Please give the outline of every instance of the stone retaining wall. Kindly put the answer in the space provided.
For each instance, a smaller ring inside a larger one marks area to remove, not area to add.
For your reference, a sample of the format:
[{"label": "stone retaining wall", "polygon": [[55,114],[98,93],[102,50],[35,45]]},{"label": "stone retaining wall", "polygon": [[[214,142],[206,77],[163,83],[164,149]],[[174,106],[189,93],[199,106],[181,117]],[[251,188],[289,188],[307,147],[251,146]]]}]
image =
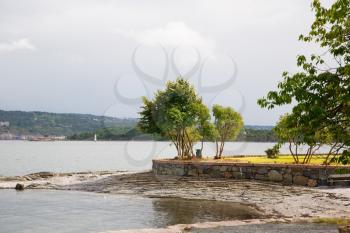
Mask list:
[{"label": "stone retaining wall", "polygon": [[250,179],[267,181],[280,182],[286,184],[293,184],[307,186],[327,185],[327,179],[330,174],[335,174],[337,169],[350,174],[350,166],[333,166],[313,165],[291,164],[258,164],[246,163],[224,162],[187,161],[175,160],[153,160],[153,172],[157,175],[197,176],[217,178],[240,179]]}]

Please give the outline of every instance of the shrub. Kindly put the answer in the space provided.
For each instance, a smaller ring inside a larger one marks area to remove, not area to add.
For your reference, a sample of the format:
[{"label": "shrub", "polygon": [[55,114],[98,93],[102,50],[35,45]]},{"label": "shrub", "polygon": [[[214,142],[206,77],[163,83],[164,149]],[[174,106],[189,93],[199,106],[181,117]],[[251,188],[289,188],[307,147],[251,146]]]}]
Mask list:
[{"label": "shrub", "polygon": [[332,163],[333,162],[337,162],[335,163],[340,164],[345,165],[350,164],[350,152],[346,150],[344,150],[342,154],[337,157],[332,158],[330,162]]},{"label": "shrub", "polygon": [[274,145],[273,147],[266,150],[265,151],[266,155],[267,153],[267,158],[277,158],[279,153],[280,153],[280,145],[278,144]]}]

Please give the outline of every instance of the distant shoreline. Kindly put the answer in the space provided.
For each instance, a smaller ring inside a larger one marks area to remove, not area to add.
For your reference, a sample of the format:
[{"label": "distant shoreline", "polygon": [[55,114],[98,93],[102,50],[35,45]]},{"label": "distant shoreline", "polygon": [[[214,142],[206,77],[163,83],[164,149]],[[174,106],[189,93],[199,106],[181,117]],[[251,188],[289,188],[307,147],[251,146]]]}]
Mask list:
[{"label": "distant shoreline", "polygon": [[[38,142],[65,142],[63,141],[70,142],[95,142],[94,140],[34,140],[16,139],[0,139],[0,141],[19,141]],[[147,142],[170,142],[172,141],[164,140],[144,140],[126,139],[120,139],[118,140],[97,140],[96,142],[123,142],[128,141]],[[226,141],[229,142],[237,142],[244,143],[242,142],[259,143],[277,143],[277,141],[244,141],[238,140],[240,141]],[[209,143],[213,143],[215,142],[209,141],[205,141],[204,142]]]}]

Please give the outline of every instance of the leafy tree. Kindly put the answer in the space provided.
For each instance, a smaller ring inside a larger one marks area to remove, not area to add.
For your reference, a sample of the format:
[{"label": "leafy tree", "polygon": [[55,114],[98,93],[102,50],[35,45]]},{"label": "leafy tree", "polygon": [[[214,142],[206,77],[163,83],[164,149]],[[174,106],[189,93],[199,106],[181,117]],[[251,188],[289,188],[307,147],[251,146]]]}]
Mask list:
[{"label": "leafy tree", "polygon": [[201,137],[198,130],[198,125],[200,125],[202,113],[206,107],[202,102],[202,99],[197,94],[193,86],[186,80],[182,78],[178,78],[175,82],[171,81],[167,82],[165,91],[158,90],[153,100],[148,100],[144,96],[142,110],[140,113],[140,120],[138,125],[141,130],[146,133],[158,134],[171,140],[174,144],[177,150],[179,158],[184,159],[194,157],[193,148],[193,143],[199,140]]},{"label": "leafy tree", "polygon": [[199,118],[198,131],[200,135],[201,143],[201,147],[200,149],[202,152],[203,148],[204,140],[214,140],[217,134],[216,128],[215,127],[213,123],[210,122],[211,118],[209,110],[206,106],[202,105],[199,110]]},{"label": "leafy tree", "polygon": [[299,126],[294,122],[292,116],[288,114],[287,114],[283,116],[282,116],[277,124],[273,130],[276,134],[278,138],[278,142],[281,144],[288,143],[288,147],[290,152],[294,159],[295,163],[299,163],[299,153],[298,155],[300,145],[303,143],[303,132]]},{"label": "leafy tree", "polygon": [[294,74],[283,72],[283,81],[278,84],[278,90],[269,92],[266,97],[258,100],[259,105],[270,109],[282,105],[296,103],[292,110],[291,116],[289,120],[293,119],[293,124],[289,127],[298,127],[295,129],[288,128],[297,137],[299,133],[303,133],[303,137],[298,137],[297,143],[306,143],[309,145],[315,145],[315,141],[320,140],[320,133],[329,133],[339,149],[339,144],[349,148],[350,144],[350,63],[350,0],[336,0],[329,9],[322,6],[319,0],[313,0],[312,8],[315,13],[315,20],[308,35],[302,35],[298,38],[302,41],[316,43],[326,51],[320,55],[313,54],[308,60],[304,55],[297,56],[297,64],[302,70]]},{"label": "leafy tree", "polygon": [[215,119],[214,124],[217,131],[216,140],[216,154],[215,158],[220,159],[222,155],[225,143],[225,141],[230,140],[235,140],[237,137],[243,126],[243,120],[240,114],[230,107],[225,107],[218,105],[213,105],[213,114]]},{"label": "leafy tree", "polygon": [[[322,145],[330,145],[334,143],[333,138],[329,131],[328,132],[326,128],[321,130],[316,131],[306,125],[299,125],[298,116],[291,114],[286,114],[281,117],[279,121],[273,130],[277,134],[279,144],[287,143],[289,150],[292,155],[294,159],[295,163],[309,163],[311,160],[313,155],[319,150]],[[302,154],[300,152],[300,145],[308,145],[306,153]],[[301,161],[301,155],[305,156]],[[332,150],[331,148],[330,154]]]}]

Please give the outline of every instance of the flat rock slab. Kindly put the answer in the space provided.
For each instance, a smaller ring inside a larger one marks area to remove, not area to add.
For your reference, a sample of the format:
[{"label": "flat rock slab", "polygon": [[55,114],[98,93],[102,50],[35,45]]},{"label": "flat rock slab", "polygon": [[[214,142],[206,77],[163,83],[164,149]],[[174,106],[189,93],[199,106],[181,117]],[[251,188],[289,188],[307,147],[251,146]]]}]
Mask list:
[{"label": "flat rock slab", "polygon": [[193,229],[188,232],[199,233],[283,233],[296,233],[294,232],[303,233],[338,233],[338,228],[334,225],[312,224],[275,224],[270,223],[266,224],[257,224],[236,226],[224,227],[211,228],[203,229]]},{"label": "flat rock slab", "polygon": [[14,188],[17,183],[23,183],[26,189],[47,189],[68,190],[87,191],[99,193],[105,193],[129,195],[131,194],[149,197],[167,198],[174,197],[188,199],[194,199],[215,200],[248,204],[265,213],[265,218],[274,217],[278,218],[283,217],[291,218],[332,217],[344,218],[350,216],[350,189],[345,188],[339,189],[301,187],[299,186],[285,186],[281,184],[272,182],[263,182],[251,180],[241,180],[199,177],[163,176],[154,175],[152,172],[130,173],[115,172],[105,175],[96,173],[78,174],[56,174],[52,177],[29,181],[23,181],[19,178],[12,181],[0,181],[0,188]]}]

